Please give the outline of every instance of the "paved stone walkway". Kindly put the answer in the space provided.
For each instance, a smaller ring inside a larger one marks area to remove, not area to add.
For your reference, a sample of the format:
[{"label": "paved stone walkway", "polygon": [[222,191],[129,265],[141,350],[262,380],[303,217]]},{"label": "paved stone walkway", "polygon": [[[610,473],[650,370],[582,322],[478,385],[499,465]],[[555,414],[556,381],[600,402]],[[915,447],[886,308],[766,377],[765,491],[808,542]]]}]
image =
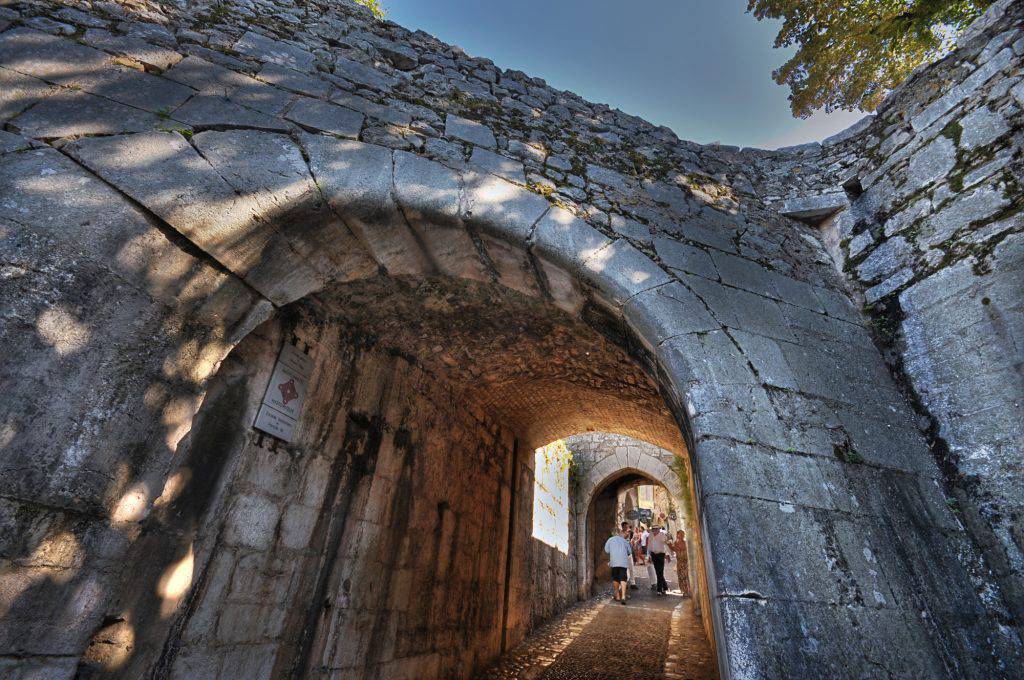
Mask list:
[{"label": "paved stone walkway", "polygon": [[577,605],[555,620],[541,627],[492,666],[477,676],[481,680],[536,679],[543,680],[616,680],[624,678],[632,680],[717,680],[718,674],[700,619],[693,612],[693,602],[673,591],[661,598],[649,590],[646,578],[638,576],[639,590],[630,591],[630,599],[625,607],[613,601],[607,593]]}]

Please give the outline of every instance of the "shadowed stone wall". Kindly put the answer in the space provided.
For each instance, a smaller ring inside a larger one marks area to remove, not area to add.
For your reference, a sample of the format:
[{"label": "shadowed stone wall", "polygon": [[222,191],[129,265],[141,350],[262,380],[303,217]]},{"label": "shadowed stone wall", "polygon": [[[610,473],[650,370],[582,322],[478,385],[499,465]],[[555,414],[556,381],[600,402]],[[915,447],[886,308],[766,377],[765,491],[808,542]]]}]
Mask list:
[{"label": "shadowed stone wall", "polygon": [[[153,667],[173,678],[367,675],[392,678],[463,677],[499,655],[503,641],[513,645],[537,622],[564,608],[575,583],[552,550],[531,540],[532,461],[518,465],[520,519],[511,527],[508,520],[514,442],[512,433],[464,408],[434,376],[314,321],[307,310],[297,310],[302,317],[283,329],[275,320],[258,327],[225,361],[208,390],[192,430],[179,447],[182,457],[126,559],[132,566],[110,605],[127,613],[96,630],[78,669],[137,678]],[[315,362],[295,442],[287,446],[243,426],[254,418],[282,342],[297,342]],[[505,564],[512,564],[517,591],[505,613]],[[525,551],[507,563],[510,528]],[[184,587],[175,587],[175,574],[185,574]]]},{"label": "shadowed stone wall", "polygon": [[[817,229],[800,222],[835,210],[828,201],[787,207],[782,201],[835,187],[847,161],[885,163],[864,151],[828,163],[816,148],[771,152],[694,144],[639,120],[389,23],[378,23],[348,4],[259,0],[252,3],[22,3],[0,7],[0,220],[5,398],[0,404],[0,559],[0,668],[70,677],[98,630],[120,635],[132,607],[133,556],[162,494],[210,408],[240,443],[251,434],[238,409],[213,406],[245,402],[244,389],[220,403],[214,375],[228,353],[263,320],[288,315],[289,304],[323,294],[318,319],[352,322],[370,336],[396,338],[388,353],[447,383],[489,423],[513,433],[526,449],[590,429],[620,432],[687,455],[692,475],[720,667],[725,677],[897,676],[1014,677],[1021,667],[1019,624],[1007,613],[1012,587],[947,502],[949,488],[910,400],[889,372],[865,317],[850,298]],[[1011,55],[991,93],[992,114],[1007,117],[1019,62],[1016,37],[995,51]],[[505,317],[487,318],[488,303],[468,288],[433,287],[438,279],[480,283],[503,291]],[[912,81],[906,97],[932,100],[942,95],[916,83],[948,73],[957,54]],[[190,582],[167,620],[183,620],[203,581]],[[521,597],[508,635],[528,628]],[[875,134],[851,132],[851,149],[866,148]],[[454,631],[438,623],[435,633],[452,650]],[[530,608],[532,622],[564,602]],[[179,637],[139,639],[162,650]],[[569,320],[552,325],[545,315],[558,310]],[[201,498],[211,498],[195,480],[186,486]],[[488,636],[474,654],[496,649]],[[474,428],[467,442],[488,440]]]},{"label": "shadowed stone wall", "polygon": [[[479,422],[428,374],[306,320],[283,329],[274,321],[260,327],[230,355],[211,384],[192,431],[179,448],[182,456],[127,560],[132,566],[110,606],[127,610],[123,620],[97,630],[81,666],[139,678],[154,666],[170,677],[266,677],[297,672],[303,677],[329,677],[356,672],[389,677],[461,677],[499,653],[502,633],[504,568],[507,541],[512,434],[488,422]],[[280,345],[290,337],[309,350],[315,365],[295,442],[285,446],[244,426],[254,418]],[[174,588],[172,575],[187,570],[194,588]]]}]

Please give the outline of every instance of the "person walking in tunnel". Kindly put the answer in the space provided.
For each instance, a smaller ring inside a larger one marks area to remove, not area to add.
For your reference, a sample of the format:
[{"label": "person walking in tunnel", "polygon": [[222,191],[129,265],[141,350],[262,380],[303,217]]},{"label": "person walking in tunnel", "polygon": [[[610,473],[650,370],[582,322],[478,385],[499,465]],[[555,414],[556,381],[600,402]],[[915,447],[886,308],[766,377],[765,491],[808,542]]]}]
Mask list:
[{"label": "person walking in tunnel", "polygon": [[622,535],[630,545],[630,549],[627,572],[628,572],[628,589],[637,589],[635,577],[635,562],[633,553],[631,540],[633,532],[628,523],[624,520],[621,524]]},{"label": "person walking in tunnel", "polygon": [[641,533],[638,528],[634,528],[630,540],[633,555],[634,565],[642,565],[645,563],[641,547]]},{"label": "person walking in tunnel", "polygon": [[631,558],[634,568],[633,579],[631,580],[630,589],[637,590],[639,587],[636,582],[636,573],[638,568],[644,564],[639,548],[640,536],[639,530],[635,527],[633,527],[628,538],[631,548]]},{"label": "person walking in tunnel", "polygon": [[609,556],[609,564],[611,568],[613,591],[613,599],[625,605],[627,597],[628,570],[630,555],[630,544],[620,533],[614,533],[605,543],[604,550]]},{"label": "person walking in tunnel", "polygon": [[684,597],[690,597],[691,594],[689,582],[687,545],[684,531],[680,529],[676,531],[675,540],[668,545],[675,554],[676,562],[677,577],[680,591]]},{"label": "person walking in tunnel", "polygon": [[664,576],[664,570],[668,543],[667,536],[660,531],[660,526],[652,526],[650,535],[648,539],[648,551],[655,570],[656,580],[656,590],[660,595],[664,595],[668,591],[668,586]]},{"label": "person walking in tunnel", "polygon": [[649,587],[652,591],[657,589],[657,575],[651,555],[647,553],[645,548],[645,557],[644,562],[646,570]]}]

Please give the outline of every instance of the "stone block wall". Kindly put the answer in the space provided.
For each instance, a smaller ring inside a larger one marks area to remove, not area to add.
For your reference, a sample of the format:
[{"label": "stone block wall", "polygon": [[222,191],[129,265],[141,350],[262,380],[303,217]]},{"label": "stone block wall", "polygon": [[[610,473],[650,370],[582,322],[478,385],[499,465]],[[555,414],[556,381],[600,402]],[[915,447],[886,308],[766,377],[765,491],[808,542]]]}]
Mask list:
[{"label": "stone block wall", "polygon": [[[260,445],[215,434],[246,432],[258,370],[206,389],[223,356],[268,315],[287,315],[287,303],[378,274],[394,282],[447,276],[487,282],[573,314],[610,338],[647,372],[581,370],[595,360],[581,336],[551,347],[547,384],[582,374],[585,391],[514,392],[527,405],[507,417],[527,439],[557,438],[550,396],[558,393],[558,416],[587,410],[587,423],[565,417],[558,424],[609,424],[688,450],[721,669],[737,677],[849,675],[1015,677],[1021,664],[1019,629],[1001,602],[1003,589],[963,528],[915,413],[887,370],[872,334],[813,228],[799,222],[851,204],[848,214],[874,215],[871,171],[850,184],[844,170],[885,161],[866,150],[881,137],[863,127],[822,147],[770,152],[693,144],[653,125],[390,23],[379,23],[346,3],[255,0],[251,3],[91,2],[24,2],[0,7],[0,236],[2,243],[5,399],[0,412],[3,577],[0,663],[17,671],[73,675],[83,649],[90,665],[134,644],[168,671],[177,663],[261,664],[268,654],[218,656],[217,644],[264,652],[284,638],[321,653],[297,656],[343,666],[349,653],[332,622],[287,617],[278,635],[274,595],[255,597],[244,582],[223,610],[260,624],[258,634],[228,623],[193,644],[181,618],[159,616],[191,563],[198,579],[179,606],[196,621],[207,583],[220,582],[210,544],[253,563],[260,548],[294,557],[302,544],[248,517],[302,524],[296,474],[272,489],[236,476],[222,450],[257,452]],[[403,472],[377,473],[377,459],[394,462],[404,448],[392,435],[385,457],[363,455],[377,445],[373,418],[355,419],[338,404],[340,424],[310,433],[341,466],[336,495],[356,509],[328,513],[310,540],[342,542],[367,485],[384,504],[376,516],[401,517]],[[922,109],[943,95],[951,63],[964,73],[1004,64],[974,92],[992,86],[992,115],[1006,116],[1019,74],[1015,37],[988,53],[927,68],[902,94]],[[561,583],[559,561],[536,557],[509,588],[514,636],[556,605],[534,605],[535,583]],[[151,631],[127,626],[118,599],[142,592],[123,579],[140,557],[155,560],[159,597],[148,589]],[[435,663],[417,656],[420,630],[400,644],[389,625],[375,668]],[[375,634],[383,585],[377,572],[363,575],[368,586],[352,644]],[[343,555],[325,548],[320,572],[335,610],[347,603]],[[921,178],[959,136],[922,138],[909,122],[908,154],[937,145],[913,164]],[[202,473],[176,503],[158,500],[192,453]],[[446,441],[465,415],[427,386],[424,410],[456,425],[438,434]],[[466,644],[438,606],[435,641],[445,650]],[[428,483],[436,530],[453,534],[457,505],[441,507]],[[471,459],[483,440],[509,453],[500,428],[463,441]],[[504,471],[521,501],[532,480],[521,462]],[[402,365],[395,352],[359,368],[369,377]],[[507,376],[481,356],[472,356],[473,379]],[[877,185],[897,184],[909,163],[888,165]],[[257,572],[277,590],[289,565]],[[369,378],[357,399],[376,399],[384,379]],[[789,210],[773,201],[821,190]],[[984,43],[1005,32],[1010,18],[984,29]],[[370,410],[380,423],[401,423],[399,412]],[[420,359],[445,353],[411,343]],[[512,525],[531,525],[519,502]],[[870,232],[883,256],[884,226]],[[668,408],[651,398],[655,377]],[[398,386],[419,379],[403,368]],[[484,633],[475,650],[495,649]]]},{"label": "stone block wall", "polygon": [[[184,449],[184,461],[169,479],[215,477],[197,491],[192,485],[187,498],[169,498],[129,557],[135,566],[118,590],[122,603],[135,603],[126,623],[133,632],[133,649],[124,666],[107,665],[130,677],[152,667],[175,678],[286,675],[294,671],[305,677],[329,677],[358,671],[389,677],[463,677],[501,652],[505,561],[508,545],[510,433],[460,407],[442,385],[402,360],[353,345],[331,328],[301,323],[283,332],[276,321],[258,329],[230,355],[212,385]],[[293,337],[309,350],[316,364],[295,444],[284,445],[249,429],[281,343]],[[140,592],[177,571],[188,571],[194,587],[151,602]],[[192,533],[178,519],[198,503]],[[86,652],[86,664],[104,668],[104,659]],[[225,422],[222,415],[234,408],[242,411]],[[548,583],[542,580],[533,589],[540,595]],[[99,636],[91,649],[104,646]]]},{"label": "stone block wall", "polygon": [[917,73],[888,98],[878,113],[845,138],[829,144],[822,150],[823,178],[839,191],[845,184],[849,208],[829,220],[826,229],[839,265],[862,296],[880,342],[889,349],[889,361],[914,397],[946,479],[949,503],[986,556],[988,569],[1001,585],[1013,620],[1024,620],[1024,409],[1024,101],[1024,5],[1001,1],[961,40],[958,50],[939,63]]},{"label": "stone block wall", "polygon": [[[195,249],[184,248],[140,207],[127,203],[107,184],[82,172],[56,149],[39,147],[3,157],[0,220],[0,336],[7,359],[0,368],[5,397],[0,400],[0,508],[0,563],[3,571],[0,674],[24,672],[70,678],[107,612],[115,611],[120,575],[133,564],[124,558],[163,487],[166,473],[202,399],[202,383],[231,346],[269,315],[270,304]],[[116,329],[116,338],[103,331]]]}]

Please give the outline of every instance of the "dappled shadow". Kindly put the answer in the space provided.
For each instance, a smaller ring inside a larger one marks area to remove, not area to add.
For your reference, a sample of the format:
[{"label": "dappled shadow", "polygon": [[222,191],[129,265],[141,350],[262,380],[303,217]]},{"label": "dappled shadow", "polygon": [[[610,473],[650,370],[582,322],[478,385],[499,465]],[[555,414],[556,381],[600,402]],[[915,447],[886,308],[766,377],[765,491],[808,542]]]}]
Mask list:
[{"label": "dappled shadow", "polygon": [[[66,646],[55,648],[48,624],[34,638],[44,645],[38,648],[15,643],[18,653],[45,656],[85,652],[82,666],[129,675],[161,658],[173,660],[177,639],[213,565],[209,551],[197,548],[201,528],[216,529],[209,514],[229,461],[219,453],[235,446],[220,434],[243,436],[248,429],[230,389],[245,391],[245,380],[211,389],[207,382],[231,347],[269,310],[252,288],[261,280],[238,264],[249,285],[239,284],[209,252],[230,252],[259,261],[273,258],[285,245],[280,236],[292,226],[315,230],[340,224],[331,211],[309,209],[309,191],[296,194],[296,202],[259,215],[227,219],[228,226],[268,220],[276,225],[254,252],[244,233],[216,237],[201,249],[184,242],[153,208],[128,202],[53,150],[8,153],[3,166],[19,181],[16,201],[3,206],[14,236],[37,235],[51,243],[49,254],[10,250],[16,262],[33,262],[21,284],[53,277],[71,252],[95,268],[94,287],[114,266],[115,287],[94,289],[95,297],[75,298],[74,310],[51,309],[35,316],[35,340],[49,352],[41,370],[79,360],[93,369],[69,374],[68,390],[44,393],[54,423],[67,427],[65,404],[86,401],[75,395],[104,383],[131,386],[116,389],[116,411],[102,413],[103,425],[70,450],[52,446],[49,470],[39,465],[41,448],[30,443],[33,432],[11,425],[6,445],[11,451],[34,451],[39,482],[22,475],[20,491],[50,489],[38,498],[50,509],[65,503],[93,504],[82,521],[99,529],[109,524],[120,545],[84,549],[85,557],[62,569],[73,576],[44,577],[21,591],[6,613],[12,625],[32,621],[43,601],[75,619]],[[379,312],[391,302],[380,290],[345,287],[326,276],[288,288],[292,292],[313,285],[327,288],[312,304],[324,318],[345,318],[366,339],[383,338],[382,348],[407,354],[463,389],[466,398],[523,432],[525,440],[615,426],[664,442],[680,439],[669,412],[660,404],[656,382],[637,361],[640,344],[615,345],[628,332],[596,330],[539,300],[508,291],[480,295],[469,286],[438,281],[402,284],[412,307],[433,310],[417,322],[398,304],[391,319],[412,329],[409,343],[386,327],[357,326],[361,318],[385,325],[389,317]],[[55,204],[79,230],[53,234],[41,216],[51,215]],[[152,178],[186,172],[189,167],[157,154]],[[240,196],[204,206],[214,220],[221,210],[236,210]],[[456,303],[460,294],[477,301],[439,314],[437,302]],[[28,561],[36,546],[24,545],[6,553],[19,562]],[[126,159],[121,171],[145,180],[143,168]],[[106,344],[110,328],[133,328],[113,345]],[[64,607],[69,585],[83,604],[79,610]],[[127,439],[133,454],[127,463],[118,453],[119,442]],[[434,349],[439,342],[456,359],[447,363]],[[253,189],[250,205],[266,205],[266,198]],[[92,480],[94,496],[83,494],[81,480]],[[69,177],[79,177],[76,194],[67,193]],[[108,305],[120,285],[122,305]],[[190,148],[177,141],[173,147],[190,158]],[[108,432],[126,422],[119,440]],[[432,293],[417,301],[417,285]],[[26,307],[40,302],[29,297],[18,303]],[[81,286],[74,278],[61,282],[65,287]],[[192,417],[202,402],[204,416]],[[94,229],[104,237],[87,240]],[[86,139],[72,153],[89,147]],[[360,295],[371,303],[360,309]],[[467,351],[452,353],[459,342]]]},{"label": "dappled shadow", "polygon": [[[85,33],[59,38],[6,22],[0,34],[0,266],[6,361],[1,365],[0,486],[5,586],[0,611],[3,660],[73,671],[84,649],[83,670],[130,675],[169,670],[179,660],[194,677],[216,676],[222,659],[177,658],[189,625],[220,603],[207,584],[222,583],[235,555],[217,551],[239,450],[305,464],[302,453],[334,446],[365,468],[331,470],[334,501],[317,507],[315,544],[296,619],[269,622],[263,600],[230,609],[238,627],[260,621],[259,644],[268,648],[284,639],[292,657],[327,644],[328,623],[345,616],[325,592],[348,598],[351,585],[334,570],[350,504],[367,500],[382,427],[371,421],[331,422],[294,448],[252,433],[246,411],[269,378],[229,355],[246,336],[261,344],[264,364],[287,338],[249,333],[272,316],[286,333],[299,315],[345,328],[346,339],[395,359],[396,370],[423,371],[469,412],[528,448],[561,436],[601,429],[642,438],[684,457],[693,452],[692,419],[719,458],[704,476],[720,517],[740,520],[716,526],[725,606],[749,607],[750,639],[766,649],[805,624],[793,573],[822,578],[821,610],[840,602],[865,619],[829,619],[815,633],[823,644],[847,643],[833,631],[913,631],[921,648],[930,644],[926,624],[964,648],[984,638],[984,608],[970,588],[958,521],[943,504],[931,461],[850,302],[834,288],[839,276],[813,245],[811,232],[763,208],[753,186],[740,198],[724,176],[749,169],[724,150],[703,168],[687,160],[672,187],[592,165],[584,174],[607,185],[586,222],[556,203],[566,198],[466,165],[472,149],[441,137],[442,116],[414,130],[407,100],[398,111],[346,94],[360,112],[327,102],[337,80],[280,70],[324,90],[302,110],[328,114],[328,123],[298,114],[301,89],[278,88],[242,72],[256,63],[193,45],[237,70],[202,61],[114,64],[111,56],[79,44]],[[455,551],[453,511],[441,501],[412,513],[409,474],[424,459],[405,443],[389,537],[399,541],[418,515]],[[456,562],[435,546],[415,615],[432,625],[451,614],[440,575]],[[225,662],[236,675],[270,675],[252,646],[236,645]],[[833,436],[850,448],[849,432],[871,434],[866,461],[832,457]],[[378,615],[347,651],[355,656],[390,633],[388,617]],[[389,582],[366,597],[375,607],[413,600]],[[265,599],[269,582],[238,570],[241,590]],[[442,163],[421,157],[428,140],[456,150]],[[255,524],[275,514],[241,502],[230,507]],[[850,421],[846,400],[889,420]],[[274,673],[301,674],[308,657],[284,660]],[[551,611],[537,607],[515,629],[517,635]],[[482,467],[502,465],[494,459],[484,445],[472,450]],[[636,222],[614,211],[637,197]],[[400,151],[346,138],[360,135],[407,149]],[[444,633],[464,645],[473,627]],[[968,614],[946,612],[947,603],[970,603]],[[271,565],[281,582],[295,562]],[[430,469],[444,468],[439,442]],[[821,407],[823,416],[805,423],[803,413]],[[780,650],[779,659],[795,660],[802,651]],[[781,427],[783,408],[800,414]],[[882,633],[848,643],[871,646]],[[786,160],[794,178],[805,168]]]}]

